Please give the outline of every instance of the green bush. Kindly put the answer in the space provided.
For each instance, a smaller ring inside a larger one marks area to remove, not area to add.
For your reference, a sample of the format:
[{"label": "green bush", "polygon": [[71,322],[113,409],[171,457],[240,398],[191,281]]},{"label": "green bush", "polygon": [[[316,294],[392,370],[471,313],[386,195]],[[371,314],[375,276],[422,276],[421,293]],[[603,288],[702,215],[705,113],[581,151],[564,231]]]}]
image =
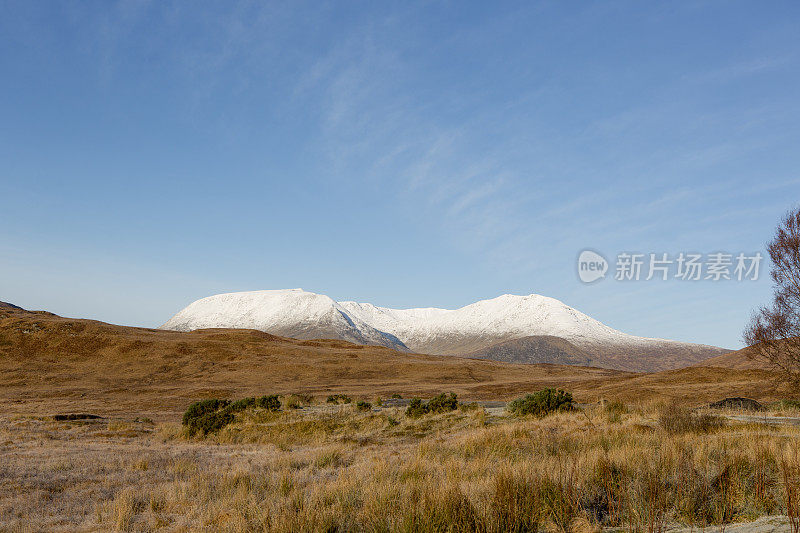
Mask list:
[{"label": "green bush", "polygon": [[269,411],[278,411],[281,407],[281,403],[277,395],[266,395],[256,399],[255,406]]},{"label": "green bush", "polygon": [[224,408],[223,410],[206,414],[196,418],[192,419],[188,425],[191,434],[199,433],[205,435],[217,432],[235,420],[233,413]]},{"label": "green bush", "polygon": [[183,425],[189,425],[192,420],[217,411],[222,408],[226,407],[231,403],[227,400],[219,399],[208,399],[192,403],[184,413],[182,421]]},{"label": "green bush", "polygon": [[413,398],[410,403],[405,412],[406,416],[412,418],[416,418],[420,417],[429,412],[428,407],[420,398]]},{"label": "green bush", "polygon": [[277,395],[269,395],[256,398],[254,397],[248,397],[233,402],[226,408],[231,412],[240,412],[252,408],[259,408],[271,411],[276,411],[280,409],[281,405]]},{"label": "green bush", "polygon": [[362,411],[368,411],[372,409],[372,404],[368,402],[363,400],[359,400],[358,402],[357,400],[356,406],[357,410]]},{"label": "green bush", "polygon": [[402,396],[400,395],[401,394],[395,393],[391,395],[391,399],[402,399]]},{"label": "green bush", "polygon": [[326,401],[328,403],[337,405],[342,404],[348,404],[352,402],[352,400],[349,396],[340,394],[329,395]]},{"label": "green bush", "polygon": [[443,413],[452,411],[457,409],[459,405],[456,394],[452,393],[448,394],[442,393],[430,399],[426,404],[419,398],[413,398],[406,410],[406,417],[417,418],[429,413]]},{"label": "green bush", "polygon": [[229,412],[239,412],[244,410],[255,406],[256,399],[253,397],[247,397],[233,402],[228,406]]},{"label": "green bush", "polygon": [[190,435],[198,433],[204,435],[218,431],[234,420],[234,416],[228,408],[230,404],[229,400],[209,399],[192,403],[183,415],[182,424],[188,428]]},{"label": "green bush", "polygon": [[442,393],[430,400],[427,406],[430,413],[442,413],[456,410],[458,407],[457,395],[451,392],[449,395]]},{"label": "green bush", "polygon": [[515,400],[509,403],[506,408],[509,412],[519,416],[531,415],[542,417],[553,412],[562,411],[569,411],[574,409],[573,399],[571,394],[562,390],[550,389],[548,388]]},{"label": "green bush", "polygon": [[235,413],[254,408],[261,408],[276,412],[282,406],[276,395],[242,398],[231,403],[227,400],[211,399],[192,403],[183,416],[182,422],[188,429],[191,436],[198,433],[205,435],[218,431],[234,421]]}]

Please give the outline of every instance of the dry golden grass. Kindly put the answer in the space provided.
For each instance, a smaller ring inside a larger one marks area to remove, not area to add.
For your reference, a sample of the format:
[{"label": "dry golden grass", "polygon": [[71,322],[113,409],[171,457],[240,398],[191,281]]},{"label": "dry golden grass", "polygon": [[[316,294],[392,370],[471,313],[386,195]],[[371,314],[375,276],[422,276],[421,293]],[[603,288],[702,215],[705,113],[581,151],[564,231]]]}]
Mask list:
[{"label": "dry golden grass", "polygon": [[[749,396],[763,401],[787,396],[764,370],[699,367],[651,374],[633,374],[589,368],[548,365],[516,365],[456,358],[407,354],[335,341],[297,341],[253,331],[217,330],[183,333],[120,327],[91,321],[69,320],[48,314],[0,310],[0,531],[134,531],[524,531],[592,531],[607,527],[654,532],[674,523],[697,527],[785,512],[800,513],[800,435],[797,427],[699,421],[684,411],[664,410],[663,403],[699,404],[727,396]],[[377,397],[424,395],[453,390],[463,399],[508,399],[549,386],[568,388],[579,402],[612,401],[583,410],[540,419],[514,419],[480,407],[409,420],[399,408],[377,407]],[[191,438],[176,421],[191,401],[214,396],[227,398],[282,393],[285,409],[275,414],[253,410],[238,414],[235,422],[205,439]],[[362,413],[353,405],[325,405],[323,399],[334,392],[373,402],[375,409]],[[67,412],[93,413],[111,417],[103,420],[57,422],[45,415]],[[778,414],[797,415],[795,404],[780,406]]]},{"label": "dry golden grass", "polygon": [[611,526],[633,531],[659,531],[676,524],[698,527],[748,520],[797,508],[800,489],[800,429],[729,423],[721,427],[666,431],[659,423],[662,407],[614,404],[536,419],[516,419],[478,408],[408,420],[397,407],[359,413],[353,406],[329,406],[273,413],[247,411],[221,432],[204,439],[187,437],[180,425],[133,422],[59,422],[27,417],[3,420],[0,432],[0,530],[253,531],[592,531]]}]

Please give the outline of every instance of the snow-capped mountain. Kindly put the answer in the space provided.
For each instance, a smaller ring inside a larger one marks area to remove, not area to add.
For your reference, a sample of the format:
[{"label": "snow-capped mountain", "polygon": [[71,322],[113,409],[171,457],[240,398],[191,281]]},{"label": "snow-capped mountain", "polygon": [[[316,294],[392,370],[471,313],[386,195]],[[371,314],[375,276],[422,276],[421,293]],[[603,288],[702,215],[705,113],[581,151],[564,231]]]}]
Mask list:
[{"label": "snow-capped mountain", "polygon": [[[428,308],[399,310],[375,306],[367,303],[337,302],[326,296],[295,289],[232,293],[208,297],[194,302],[166,322],[161,328],[184,331],[206,328],[249,328],[301,339],[334,338],[364,344],[382,345],[395,349],[434,354],[497,358],[500,353],[504,359],[538,361],[536,353],[517,353],[543,344],[530,338],[560,338],[576,348],[567,362],[573,363],[578,359],[589,365],[620,369],[649,371],[685,366],[722,353],[727,350],[710,346],[633,336],[613,329],[555,299],[538,295],[519,296],[507,295],[477,302],[455,310]],[[498,343],[503,343],[503,350],[492,350]]]},{"label": "snow-capped mountain", "polygon": [[226,328],[255,329],[282,336],[303,339],[330,338],[344,340],[359,344],[383,345],[390,348],[407,351],[407,347],[393,335],[376,329],[357,317],[352,317],[336,302],[327,296],[304,291],[300,289],[285,290],[270,290],[221,294],[197,300],[182,310],[163,325],[161,329],[184,331],[211,328]]},{"label": "snow-capped mountain", "polygon": [[552,298],[536,295],[521,296],[503,295],[493,299],[480,301],[455,310],[431,308],[423,309],[396,310],[351,302],[340,302],[341,306],[353,317],[357,317],[379,329],[393,334],[404,341],[411,350],[447,354],[461,354],[468,353],[494,342],[528,336],[550,335],[563,338],[578,345],[590,343],[606,343],[610,341],[625,343],[642,339],[619,332]]}]

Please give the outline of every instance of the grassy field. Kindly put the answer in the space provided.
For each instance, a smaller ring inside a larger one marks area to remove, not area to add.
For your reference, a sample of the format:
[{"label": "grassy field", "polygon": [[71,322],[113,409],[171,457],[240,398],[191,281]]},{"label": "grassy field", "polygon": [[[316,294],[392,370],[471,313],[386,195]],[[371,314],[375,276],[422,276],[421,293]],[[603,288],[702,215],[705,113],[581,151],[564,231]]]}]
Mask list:
[{"label": "grassy field", "polygon": [[180,424],[132,420],[65,421],[23,416],[4,419],[0,425],[0,530],[19,531],[59,530],[198,531],[594,531],[606,528],[653,532],[680,525],[698,528],[786,513],[797,515],[800,492],[800,431],[795,427],[733,423],[671,407],[612,402],[539,418],[513,418],[500,410],[467,405],[449,413],[410,418],[397,406],[359,411],[352,405],[320,405],[274,412],[249,408],[216,434],[190,437]]},{"label": "grassy field", "polygon": [[[767,402],[790,396],[791,391],[775,385],[774,375],[761,368],[731,364],[732,354],[707,366],[644,374],[562,365],[525,365],[406,353],[332,340],[299,341],[246,330],[211,330],[183,333],[124,327],[39,313],[0,311],[0,531],[442,531],[595,531],[603,529],[656,532],[668,527],[706,527],[780,514],[800,515],[800,429],[790,425],[775,426],[688,414],[681,405],[693,408],[727,396],[746,396]],[[190,435],[179,420],[191,401],[212,397],[231,399],[267,393],[281,394],[284,408],[274,413],[258,407],[237,411],[231,424],[207,436]],[[512,418],[497,404],[545,387],[567,388],[585,408],[538,418]],[[462,400],[494,400],[489,408],[474,405],[443,414],[407,417],[403,408],[376,404],[377,396],[430,397],[442,391],[455,391]],[[56,421],[54,415],[89,412],[103,419]],[[351,405],[327,405],[323,399],[336,394],[353,396]],[[358,410],[357,401],[370,400],[374,407]]]}]

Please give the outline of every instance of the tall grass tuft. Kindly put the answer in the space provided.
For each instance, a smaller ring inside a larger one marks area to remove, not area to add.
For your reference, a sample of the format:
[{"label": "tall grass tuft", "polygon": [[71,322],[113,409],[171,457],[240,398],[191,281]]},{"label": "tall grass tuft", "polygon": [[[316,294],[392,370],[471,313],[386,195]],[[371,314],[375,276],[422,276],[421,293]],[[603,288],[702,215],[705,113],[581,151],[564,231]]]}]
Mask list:
[{"label": "tall grass tuft", "polygon": [[786,512],[790,522],[792,533],[800,533],[800,461],[797,448],[785,451],[781,461],[781,471],[784,488]]},{"label": "tall grass tuft", "polygon": [[659,425],[668,432],[673,433],[707,433],[720,428],[724,425],[724,419],[715,415],[704,413],[697,413],[686,408],[675,404],[669,404],[661,409],[658,418]]}]

